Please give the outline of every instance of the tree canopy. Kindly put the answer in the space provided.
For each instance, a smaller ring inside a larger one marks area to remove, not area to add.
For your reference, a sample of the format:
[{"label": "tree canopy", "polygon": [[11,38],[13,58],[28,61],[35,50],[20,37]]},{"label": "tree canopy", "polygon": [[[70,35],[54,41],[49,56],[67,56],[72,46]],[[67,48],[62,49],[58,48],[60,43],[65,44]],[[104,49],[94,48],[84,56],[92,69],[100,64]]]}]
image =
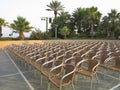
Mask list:
[{"label": "tree canopy", "polygon": [[2,26],[7,26],[9,24],[6,22],[5,21],[3,18],[0,18],[0,39],[2,35]]},{"label": "tree canopy", "polygon": [[55,19],[58,13],[58,11],[62,11],[64,8],[63,4],[62,6],[61,3],[62,2],[58,2],[57,0],[50,2],[50,4],[46,6],[49,8],[45,10],[50,11],[54,11]]},{"label": "tree canopy", "polygon": [[19,33],[19,38],[20,40],[24,40],[24,32],[28,32],[32,30],[30,29],[34,28],[29,25],[30,24],[27,20],[26,22],[26,19],[20,16],[18,16],[16,21],[15,19],[13,22],[13,23],[10,24],[10,28],[14,29],[16,32],[17,33]]}]

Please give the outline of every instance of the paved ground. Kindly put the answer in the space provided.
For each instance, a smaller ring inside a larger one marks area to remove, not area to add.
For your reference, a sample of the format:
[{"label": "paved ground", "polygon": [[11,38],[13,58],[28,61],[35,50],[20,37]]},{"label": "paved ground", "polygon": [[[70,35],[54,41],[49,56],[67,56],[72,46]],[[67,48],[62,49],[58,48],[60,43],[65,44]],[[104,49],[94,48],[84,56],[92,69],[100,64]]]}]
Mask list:
[{"label": "paved ground", "polygon": [[[31,66],[31,68],[27,65],[25,64],[24,60],[22,60],[16,56],[15,56],[12,54],[9,55],[6,51],[0,50],[0,90],[47,90],[48,81],[46,77],[43,76],[37,71],[33,68]],[[120,90],[120,82],[118,78],[119,78],[120,73],[118,72],[113,71],[106,69],[100,67],[99,69],[98,76],[99,80],[98,83],[95,77],[93,80],[93,86],[92,90]],[[74,83],[75,85],[75,89],[78,90],[90,90],[90,79],[86,77],[79,74],[80,75],[76,76],[77,78]],[[57,90],[57,89],[51,82],[50,86],[50,90]],[[71,85],[64,88],[62,89],[65,90],[72,90],[72,89]],[[40,80],[41,75],[43,77],[41,85]]]}]

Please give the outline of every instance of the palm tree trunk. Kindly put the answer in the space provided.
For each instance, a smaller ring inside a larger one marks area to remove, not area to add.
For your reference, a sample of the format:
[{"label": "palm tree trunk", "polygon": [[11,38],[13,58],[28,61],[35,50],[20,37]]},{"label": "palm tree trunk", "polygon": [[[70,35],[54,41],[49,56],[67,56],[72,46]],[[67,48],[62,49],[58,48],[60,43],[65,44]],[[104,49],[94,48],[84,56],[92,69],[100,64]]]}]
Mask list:
[{"label": "palm tree trunk", "polygon": [[0,39],[2,35],[2,26],[0,26]]},{"label": "palm tree trunk", "polygon": [[64,35],[64,39],[68,38],[67,37],[67,35]]},{"label": "palm tree trunk", "polygon": [[20,40],[24,40],[24,33],[22,32],[19,33],[19,38]]},{"label": "palm tree trunk", "polygon": [[91,31],[90,31],[92,39],[93,37],[93,23],[91,26]]},{"label": "palm tree trunk", "polygon": [[115,39],[115,25],[113,21],[113,26],[111,28],[111,35],[112,39]]},{"label": "palm tree trunk", "polygon": [[55,19],[57,16],[57,11],[54,11]]}]

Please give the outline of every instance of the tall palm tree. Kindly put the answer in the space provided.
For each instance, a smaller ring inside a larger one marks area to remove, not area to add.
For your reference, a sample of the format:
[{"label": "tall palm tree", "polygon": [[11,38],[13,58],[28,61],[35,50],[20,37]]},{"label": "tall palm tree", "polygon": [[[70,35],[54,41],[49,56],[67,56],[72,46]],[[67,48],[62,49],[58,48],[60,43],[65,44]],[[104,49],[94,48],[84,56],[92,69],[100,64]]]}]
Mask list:
[{"label": "tall palm tree", "polygon": [[7,26],[8,23],[7,22],[6,23],[4,19],[0,18],[0,39],[2,35],[2,26]]},{"label": "tall palm tree", "polygon": [[16,33],[19,33],[19,38],[20,40],[24,40],[24,32],[28,32],[32,30],[30,29],[34,28],[28,25],[31,24],[27,21],[26,20],[26,19],[20,16],[18,16],[16,21],[15,19],[14,22],[10,24],[10,27],[16,31]]},{"label": "tall palm tree", "polygon": [[100,20],[102,14],[97,10],[97,7],[92,7],[88,9],[89,14],[88,18],[88,22],[91,28],[91,32],[90,30],[91,36],[94,36],[94,26],[98,24]]},{"label": "tall palm tree", "polygon": [[56,1],[52,1],[48,6],[47,4],[48,9],[45,10],[50,11],[54,11],[55,19],[58,13],[58,11],[62,11],[64,7],[63,6],[62,4],[61,6],[61,2],[59,2],[55,0]]},{"label": "tall palm tree", "polygon": [[101,29],[104,31],[107,38],[110,36],[110,32],[109,28],[110,30],[109,20],[108,16],[104,16],[102,19],[101,24]]},{"label": "tall palm tree", "polygon": [[110,13],[108,13],[109,22],[111,30],[111,35],[114,40],[115,36],[115,32],[117,29],[117,25],[118,27],[120,17],[120,13],[119,13],[114,9],[112,9]]}]

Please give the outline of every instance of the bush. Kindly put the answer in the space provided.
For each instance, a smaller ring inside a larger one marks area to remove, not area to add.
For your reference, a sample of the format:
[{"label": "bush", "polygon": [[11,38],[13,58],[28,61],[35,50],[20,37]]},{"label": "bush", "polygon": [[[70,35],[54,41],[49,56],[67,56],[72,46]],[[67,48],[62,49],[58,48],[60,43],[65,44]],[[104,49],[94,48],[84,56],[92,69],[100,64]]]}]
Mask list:
[{"label": "bush", "polygon": [[34,40],[38,40],[49,39],[50,37],[49,32],[42,32],[42,31],[38,29],[34,31],[33,31],[30,36],[30,39]]}]

